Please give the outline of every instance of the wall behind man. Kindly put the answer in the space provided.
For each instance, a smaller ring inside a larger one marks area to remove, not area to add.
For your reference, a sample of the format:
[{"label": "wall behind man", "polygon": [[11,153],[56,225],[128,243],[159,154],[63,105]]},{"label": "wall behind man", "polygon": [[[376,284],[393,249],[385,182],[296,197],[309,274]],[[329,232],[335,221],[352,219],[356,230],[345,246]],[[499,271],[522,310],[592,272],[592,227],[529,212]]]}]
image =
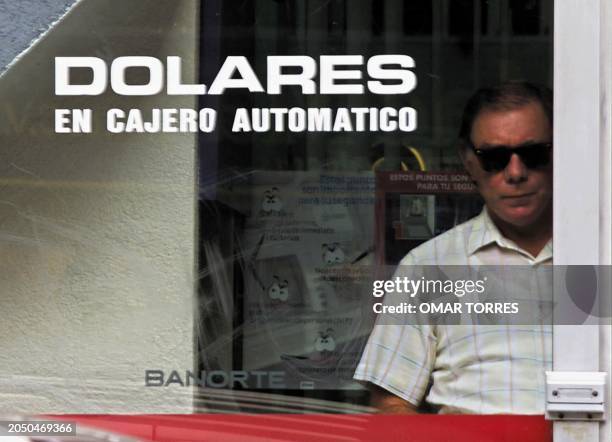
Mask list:
[{"label": "wall behind man", "polygon": [[[184,82],[194,82],[198,1],[153,2],[148,0],[109,2],[81,0],[66,16],[0,78],[0,244],[0,413],[85,412],[191,412],[192,394],[188,388],[164,389],[144,386],[145,369],[184,370],[193,368],[193,330],[195,198],[195,134],[107,134],[104,119],[106,110],[113,107],[149,109],[155,107],[196,107],[195,97],[119,97],[110,92],[98,97],[54,97],[54,56],[95,56],[109,61],[121,55],[149,55],[163,59],[170,54],[184,57]],[[93,134],[54,134],[54,108],[91,108],[95,114]]]}]

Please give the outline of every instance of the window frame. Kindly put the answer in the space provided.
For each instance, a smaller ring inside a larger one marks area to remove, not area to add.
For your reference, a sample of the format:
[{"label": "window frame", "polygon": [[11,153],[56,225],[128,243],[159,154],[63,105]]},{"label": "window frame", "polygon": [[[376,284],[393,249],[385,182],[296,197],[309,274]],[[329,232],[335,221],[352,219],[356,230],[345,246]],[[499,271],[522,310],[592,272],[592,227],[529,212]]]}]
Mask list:
[{"label": "window frame", "polygon": [[[570,0],[556,3],[554,9],[554,141],[554,249],[556,265],[610,265],[611,222],[610,209],[611,170],[610,151],[610,130],[611,54],[610,25],[612,17],[612,10],[605,0]],[[577,429],[583,436],[585,441],[604,441],[610,432],[610,325],[598,325],[595,317],[591,325],[557,325],[553,327],[553,371],[608,371],[608,381],[605,422],[554,422],[553,433],[555,442],[571,441]]]}]

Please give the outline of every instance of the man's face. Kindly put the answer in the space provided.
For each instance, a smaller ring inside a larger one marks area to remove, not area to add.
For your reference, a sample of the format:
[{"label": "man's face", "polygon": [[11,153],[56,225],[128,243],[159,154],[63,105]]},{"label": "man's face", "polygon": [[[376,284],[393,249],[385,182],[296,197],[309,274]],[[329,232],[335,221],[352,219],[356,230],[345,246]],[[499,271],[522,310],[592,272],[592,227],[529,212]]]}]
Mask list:
[{"label": "man's face", "polygon": [[[552,202],[552,161],[546,166],[530,169],[526,167],[519,155],[513,154],[504,170],[487,172],[483,169],[479,159],[471,148],[467,148],[463,155],[463,161],[468,172],[476,183],[478,188],[493,219],[506,225],[523,230],[528,230],[548,221]],[[511,110],[483,110],[476,118],[472,127],[471,140],[475,148],[485,151],[500,146],[517,147],[534,143],[552,142],[552,134],[549,121],[541,105],[535,101]]]}]

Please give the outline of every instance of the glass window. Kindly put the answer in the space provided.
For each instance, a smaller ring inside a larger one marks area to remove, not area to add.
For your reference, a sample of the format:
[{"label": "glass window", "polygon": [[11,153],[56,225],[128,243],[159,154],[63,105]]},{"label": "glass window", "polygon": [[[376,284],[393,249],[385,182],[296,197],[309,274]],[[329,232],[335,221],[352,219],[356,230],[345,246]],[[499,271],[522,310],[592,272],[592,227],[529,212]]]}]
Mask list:
[{"label": "glass window", "polygon": [[[478,214],[483,205],[458,156],[458,131],[464,104],[476,89],[514,79],[552,85],[552,0],[517,1],[459,0],[419,1],[293,1],[247,0],[239,2],[202,2],[200,80],[210,87],[223,64],[242,56],[231,78],[238,81],[254,74],[249,87],[227,88],[222,94],[202,96],[200,106],[218,109],[217,131],[200,135],[199,268],[199,369],[216,373],[213,384],[233,390],[332,400],[357,407],[369,404],[369,392],[351,378],[372,324],[359,296],[372,289],[355,277],[361,269],[376,264],[394,265],[413,248]],[[203,396],[201,410],[215,406]],[[412,77],[417,80],[414,88],[405,87]]]}]

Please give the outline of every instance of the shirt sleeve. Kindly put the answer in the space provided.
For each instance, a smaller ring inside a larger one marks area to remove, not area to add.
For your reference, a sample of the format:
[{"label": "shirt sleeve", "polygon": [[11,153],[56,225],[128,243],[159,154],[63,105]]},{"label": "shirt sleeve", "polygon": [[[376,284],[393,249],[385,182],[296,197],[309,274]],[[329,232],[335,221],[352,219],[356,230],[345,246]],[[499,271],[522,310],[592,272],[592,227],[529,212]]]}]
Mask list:
[{"label": "shirt sleeve", "polygon": [[[437,343],[434,326],[427,324],[412,323],[388,325],[383,323],[381,314],[379,315],[365,347],[362,356],[354,374],[354,379],[370,382],[379,386],[415,405],[419,405],[425,394],[429,384],[435,361]],[[400,264],[393,277],[416,278],[414,263],[409,254]],[[384,304],[389,305],[397,302],[397,294],[389,293],[385,295]]]}]

